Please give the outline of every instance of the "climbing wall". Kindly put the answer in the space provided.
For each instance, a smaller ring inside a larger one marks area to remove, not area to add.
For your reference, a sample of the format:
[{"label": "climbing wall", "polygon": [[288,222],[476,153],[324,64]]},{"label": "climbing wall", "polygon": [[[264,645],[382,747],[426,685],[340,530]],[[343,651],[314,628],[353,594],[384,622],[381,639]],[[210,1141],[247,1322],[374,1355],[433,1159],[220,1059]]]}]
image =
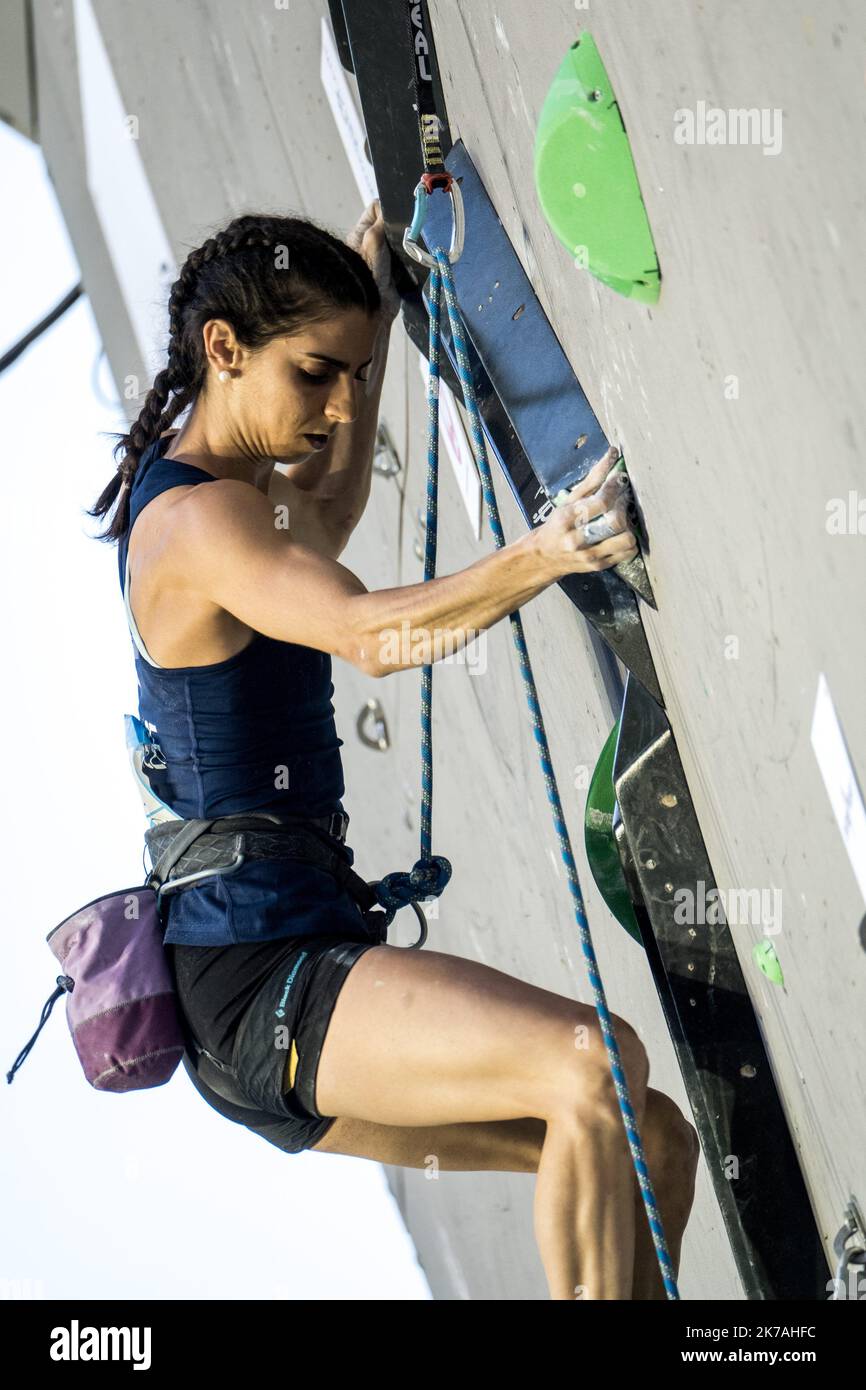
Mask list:
[{"label": "climbing wall", "polygon": [[[462,139],[605,431],[621,445],[650,535],[647,563],[659,611],[642,610],[662,690],[719,888],[760,894],[761,912],[731,927],[823,1235],[831,1240],[850,1194],[866,1197],[866,1121],[862,1105],[866,1025],[863,843],[850,823],[837,824],[830,798],[846,799],[857,822],[850,770],[866,785],[866,665],[861,638],[866,572],[866,492],[859,450],[863,424],[864,306],[857,270],[866,224],[859,169],[866,125],[863,66],[866,11],[853,4],[733,3],[720,14],[686,3],[545,6],[544,21],[517,0],[469,5],[433,0],[431,12],[453,138]],[[533,146],[540,105],[564,52],[583,27],[591,31],[603,55],[629,134],[663,275],[660,303],[650,308],[620,297],[594,281],[553,236],[540,212],[533,183]],[[548,705],[584,723],[576,647],[548,668]],[[710,110],[759,112],[759,141],[733,143],[741,127],[728,116],[725,144],[706,142]],[[777,984],[756,966],[752,947],[770,939],[784,978]],[[847,745],[851,765],[833,751],[822,675]],[[613,959],[606,977],[616,990],[619,968]],[[811,738],[818,701],[817,751]]]}]

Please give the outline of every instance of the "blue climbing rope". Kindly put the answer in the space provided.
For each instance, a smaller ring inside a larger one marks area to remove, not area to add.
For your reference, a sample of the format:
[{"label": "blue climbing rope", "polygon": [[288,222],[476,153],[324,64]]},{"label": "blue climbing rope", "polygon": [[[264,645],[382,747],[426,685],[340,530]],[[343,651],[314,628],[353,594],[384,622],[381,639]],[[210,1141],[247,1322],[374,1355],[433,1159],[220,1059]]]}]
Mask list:
[{"label": "blue climbing rope", "polygon": [[[519,613],[514,611],[509,616],[517,649],[545,784],[573,901],[581,942],[629,1146],[668,1300],[680,1298],[632,1104],[585,911],[578,876],[548,746],[541,710]],[[430,338],[427,400],[429,409],[427,500],[427,547],[425,557],[425,581],[434,576],[437,515],[439,364],[441,326],[441,297],[444,289],[452,337],[465,404],[470,417],[476,460],[481,474],[484,499],[497,548],[505,545],[471,373],[461,316],[446,248],[437,245],[429,247],[432,260],[428,285]],[[424,666],[422,693],[422,753],[424,761],[422,808],[422,855],[429,852],[429,811],[433,777],[430,756],[430,667]],[[416,196],[416,214],[412,226],[416,236],[424,219],[418,219],[418,203],[426,201],[427,194]]]},{"label": "blue climbing rope", "polygon": [[[446,857],[432,854],[432,804],[433,782],[432,755],[432,664],[425,664],[422,669],[421,725],[422,777],[421,794],[420,855],[411,872],[392,872],[374,885],[378,901],[386,910],[385,926],[389,924],[398,908],[441,894],[452,875],[452,866]],[[434,405],[438,397],[439,331],[439,303],[435,308],[436,330],[431,316],[428,432],[427,502],[424,577],[425,582],[436,576],[438,498],[438,410]],[[414,946],[423,946],[427,932],[422,923],[422,932]],[[416,218],[422,216],[420,201],[416,197]]]}]

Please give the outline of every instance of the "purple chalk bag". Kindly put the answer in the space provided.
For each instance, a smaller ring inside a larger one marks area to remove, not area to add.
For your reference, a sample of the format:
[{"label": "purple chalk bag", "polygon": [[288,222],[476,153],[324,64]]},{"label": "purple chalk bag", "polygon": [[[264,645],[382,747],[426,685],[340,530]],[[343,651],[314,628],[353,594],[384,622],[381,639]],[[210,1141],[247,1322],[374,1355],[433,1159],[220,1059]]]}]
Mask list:
[{"label": "purple chalk bag", "polygon": [[99,1091],[123,1092],[162,1085],[173,1076],[186,1047],[182,1021],[164,942],[160,908],[161,893],[186,880],[177,879],[166,885],[167,874],[189,846],[214,820],[185,820],[143,885],[116,891],[89,902],[59,924],[46,938],[64,973],[57,977],[57,988],[44,1006],[39,1026],[7,1074],[9,1084],[33,1046],[57,999],[67,992],[67,1016],[73,1042],[88,1082]]}]

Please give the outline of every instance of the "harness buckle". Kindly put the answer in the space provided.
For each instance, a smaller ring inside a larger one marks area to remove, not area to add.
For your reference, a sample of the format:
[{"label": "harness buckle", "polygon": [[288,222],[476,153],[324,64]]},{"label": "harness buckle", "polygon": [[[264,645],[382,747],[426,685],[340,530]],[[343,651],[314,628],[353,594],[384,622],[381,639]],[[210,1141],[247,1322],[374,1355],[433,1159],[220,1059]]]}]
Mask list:
[{"label": "harness buckle", "polygon": [[172,879],[166,878],[156,889],[157,904],[161,906],[164,897],[182,887],[205,878],[217,875],[224,877],[236,872],[246,861],[244,834],[240,832],[235,835],[232,848],[234,859],[228,864],[214,866]]}]

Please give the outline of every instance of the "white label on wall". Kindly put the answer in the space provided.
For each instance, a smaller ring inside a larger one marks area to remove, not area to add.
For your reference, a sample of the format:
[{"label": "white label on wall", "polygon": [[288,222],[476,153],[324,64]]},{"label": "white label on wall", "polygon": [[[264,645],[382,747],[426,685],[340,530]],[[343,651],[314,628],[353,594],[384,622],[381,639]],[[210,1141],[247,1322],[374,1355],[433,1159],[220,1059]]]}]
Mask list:
[{"label": "white label on wall", "polygon": [[811,731],[811,741],[837,823],[862,895],[866,901],[866,809],[826,680],[822,672],[819,678]]},{"label": "white label on wall", "polygon": [[[481,538],[482,498],[481,482],[473,452],[453,395],[446,383],[439,378],[438,385],[440,443],[443,441],[466,507],[473,533],[477,540]],[[419,353],[418,361],[426,392],[428,377],[428,359]]]},{"label": "white label on wall", "polygon": [[321,17],[321,41],[320,78],[331,108],[344,149],[365,207],[378,196],[373,167],[366,151],[366,138],[363,123],[358,113],[345,70],[342,66],[328,19]]}]

